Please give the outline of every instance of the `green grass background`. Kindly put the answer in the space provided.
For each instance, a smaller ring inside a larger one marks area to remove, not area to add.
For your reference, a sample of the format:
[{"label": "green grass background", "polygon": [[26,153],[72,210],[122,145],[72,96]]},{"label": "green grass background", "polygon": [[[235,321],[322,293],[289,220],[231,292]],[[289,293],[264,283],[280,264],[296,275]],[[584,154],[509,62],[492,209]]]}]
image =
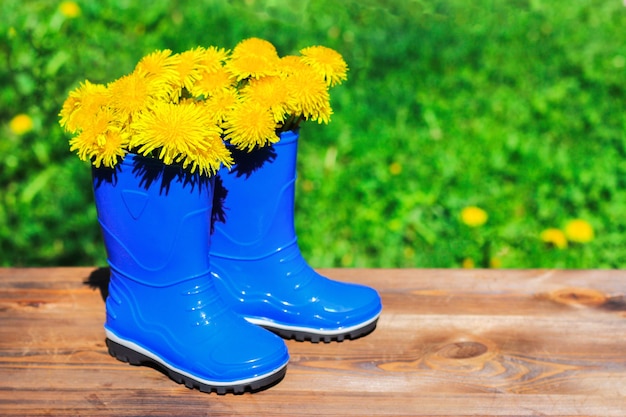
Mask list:
[{"label": "green grass background", "polygon": [[[476,265],[515,268],[620,268],[626,266],[626,116],[626,8],[620,0],[556,1],[528,0],[342,0],[209,1],[187,0],[123,0],[77,1],[82,15],[68,20],[58,11],[59,1],[2,0],[0,12],[0,266],[104,265],[106,257],[95,215],[88,165],[69,153],[66,136],[58,126],[58,112],[69,91],[85,79],[104,84],[131,71],[141,56],[164,47],[179,52],[198,45],[231,48],[240,40],[254,36],[272,41],[282,56],[311,45],[324,45],[339,50],[350,66],[348,82],[332,91],[333,117],[329,125],[306,124],[301,133],[296,221],[301,249],[314,267],[459,267],[469,257]],[[593,226],[596,239],[586,244],[572,244],[561,250],[546,246],[538,237],[543,229],[562,226],[570,219],[583,218]],[[486,225],[471,230],[459,221],[459,210],[468,205],[481,206],[490,216]],[[32,116],[36,127],[21,137],[9,131],[9,120],[20,112]]]}]

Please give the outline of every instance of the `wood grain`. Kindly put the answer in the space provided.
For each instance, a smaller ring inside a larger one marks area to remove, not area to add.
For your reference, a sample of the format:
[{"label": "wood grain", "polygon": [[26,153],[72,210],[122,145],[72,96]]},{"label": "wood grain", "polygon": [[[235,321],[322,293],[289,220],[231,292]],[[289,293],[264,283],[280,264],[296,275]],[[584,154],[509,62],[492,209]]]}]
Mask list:
[{"label": "wood grain", "polygon": [[474,415],[499,416],[548,415],[573,416],[626,416],[626,271],[492,270],[409,270],[328,269],[321,272],[335,279],[362,283],[378,288],[383,298],[384,309],[377,329],[368,337],[340,343],[316,344],[288,341],[291,359],[285,379],[274,388],[254,394],[217,396],[190,390],[173,382],[153,368],[129,366],[110,357],[105,349],[103,328],[106,279],[93,268],[0,268],[0,416],[129,416],[254,415],[277,416],[457,416]]}]

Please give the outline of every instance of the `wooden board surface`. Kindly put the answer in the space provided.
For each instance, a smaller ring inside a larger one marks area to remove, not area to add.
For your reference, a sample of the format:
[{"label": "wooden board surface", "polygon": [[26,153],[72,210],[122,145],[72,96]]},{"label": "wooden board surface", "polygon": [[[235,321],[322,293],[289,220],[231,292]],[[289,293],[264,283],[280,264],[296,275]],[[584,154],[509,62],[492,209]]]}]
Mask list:
[{"label": "wooden board surface", "polygon": [[0,268],[0,415],[5,416],[131,416],[261,415],[266,416],[434,416],[497,415],[626,416],[626,271],[384,270],[332,269],[320,271],[333,279],[364,283],[380,290],[384,306],[377,330],[365,338],[340,343],[316,344],[288,341],[291,359],[285,379],[272,389],[253,394],[218,396],[184,388],[152,368],[129,366],[109,356],[104,343],[104,302],[99,287],[106,281],[91,268]]}]

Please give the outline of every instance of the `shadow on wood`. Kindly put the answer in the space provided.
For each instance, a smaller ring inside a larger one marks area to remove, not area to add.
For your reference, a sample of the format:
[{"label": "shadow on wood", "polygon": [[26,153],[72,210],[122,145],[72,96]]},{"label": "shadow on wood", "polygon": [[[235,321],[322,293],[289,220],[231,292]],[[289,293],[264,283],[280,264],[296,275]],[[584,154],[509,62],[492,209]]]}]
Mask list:
[{"label": "shadow on wood", "polygon": [[105,301],[108,296],[108,291],[110,279],[110,267],[99,267],[91,272],[88,277],[84,282],[85,284],[94,289],[98,289],[101,294],[102,300]]}]

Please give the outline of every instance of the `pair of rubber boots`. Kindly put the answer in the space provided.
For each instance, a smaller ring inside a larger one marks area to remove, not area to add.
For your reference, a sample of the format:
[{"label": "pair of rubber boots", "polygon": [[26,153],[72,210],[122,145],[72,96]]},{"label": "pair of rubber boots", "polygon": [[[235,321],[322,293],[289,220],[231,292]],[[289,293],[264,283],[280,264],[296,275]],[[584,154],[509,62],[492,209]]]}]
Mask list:
[{"label": "pair of rubber boots", "polygon": [[114,169],[94,168],[93,174],[95,200],[111,272],[106,308],[105,330],[109,352],[120,360],[134,364],[154,364],[176,382],[205,392],[236,393],[262,390],[279,382],[285,375],[289,354],[283,338],[327,342],[360,337],[374,330],[382,307],[378,293],[370,287],[333,281],[316,273],[304,260],[297,244],[293,221],[295,170],[298,135],[287,131],[274,146],[238,156],[237,165],[231,170],[223,169],[213,179],[190,174],[175,166],[166,166],[152,159],[129,155]]}]

